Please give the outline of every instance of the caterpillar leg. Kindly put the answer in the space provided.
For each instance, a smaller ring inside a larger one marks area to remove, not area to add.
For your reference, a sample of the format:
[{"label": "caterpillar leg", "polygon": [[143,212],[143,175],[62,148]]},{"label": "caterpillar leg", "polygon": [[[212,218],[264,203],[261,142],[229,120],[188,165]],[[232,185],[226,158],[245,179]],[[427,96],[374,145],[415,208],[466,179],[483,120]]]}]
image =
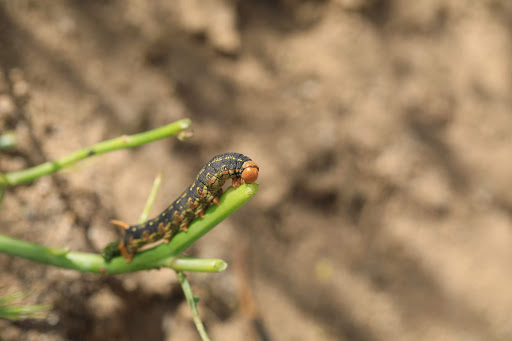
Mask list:
[{"label": "caterpillar leg", "polygon": [[129,253],[126,248],[124,244],[124,242],[121,242],[118,247],[118,248],[122,255],[125,259],[127,263],[131,262],[132,259],[134,254],[133,253]]},{"label": "caterpillar leg", "polygon": [[220,204],[220,200],[219,197],[215,197],[213,200],[213,203],[218,206]]},{"label": "caterpillar leg", "polygon": [[232,179],[232,187],[235,188],[236,188],[243,184],[244,182],[242,178],[239,177],[237,178]]},{"label": "caterpillar leg", "polygon": [[163,237],[165,243],[168,244],[170,240],[171,240],[174,235],[173,231],[168,229],[167,227],[166,230],[166,231]]}]

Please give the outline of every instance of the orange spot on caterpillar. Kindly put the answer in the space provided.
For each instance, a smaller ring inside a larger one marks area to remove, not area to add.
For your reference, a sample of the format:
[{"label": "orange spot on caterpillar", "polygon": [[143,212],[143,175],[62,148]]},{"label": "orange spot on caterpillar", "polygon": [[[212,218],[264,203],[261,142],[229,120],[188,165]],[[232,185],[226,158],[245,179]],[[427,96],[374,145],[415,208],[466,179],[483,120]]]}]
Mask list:
[{"label": "orange spot on caterpillar", "polygon": [[203,191],[201,195],[201,198],[204,199],[206,197],[207,193],[206,191]]},{"label": "orange spot on caterpillar", "polygon": [[193,198],[189,198],[188,200],[189,206],[191,209],[194,209],[198,206],[197,202],[194,202]]},{"label": "orange spot on caterpillar", "polygon": [[159,233],[163,234],[164,232],[165,234],[166,230],[164,225],[161,221],[158,226],[158,229]]},{"label": "orange spot on caterpillar", "polygon": [[122,221],[117,220],[113,219],[109,220],[109,223],[113,225],[119,227],[125,230],[127,230],[130,226],[130,225]]},{"label": "orange spot on caterpillar", "polygon": [[175,211],[174,213],[174,217],[178,223],[179,222],[183,219],[182,218],[179,214],[178,211]]}]

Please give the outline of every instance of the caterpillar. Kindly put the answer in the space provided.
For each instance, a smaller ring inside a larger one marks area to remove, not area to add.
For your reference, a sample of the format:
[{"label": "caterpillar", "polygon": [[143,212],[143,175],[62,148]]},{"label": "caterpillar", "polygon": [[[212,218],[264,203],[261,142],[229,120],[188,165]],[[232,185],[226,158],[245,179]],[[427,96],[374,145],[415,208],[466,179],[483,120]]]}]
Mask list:
[{"label": "caterpillar", "polygon": [[111,220],[112,224],[125,230],[124,238],[120,241],[109,244],[103,252],[103,256],[107,261],[117,255],[121,254],[127,262],[131,261],[134,254],[144,245],[163,239],[167,243],[180,231],[187,231],[189,223],[198,217],[203,218],[205,210],[213,204],[219,205],[219,198],[223,191],[222,187],[228,179],[232,179],[232,186],[236,188],[242,184],[255,182],[258,177],[259,168],[255,162],[245,155],[238,153],[229,152],[213,157],[200,171],[193,183],[167,208],[156,217],[141,224],[132,225],[116,220]]}]

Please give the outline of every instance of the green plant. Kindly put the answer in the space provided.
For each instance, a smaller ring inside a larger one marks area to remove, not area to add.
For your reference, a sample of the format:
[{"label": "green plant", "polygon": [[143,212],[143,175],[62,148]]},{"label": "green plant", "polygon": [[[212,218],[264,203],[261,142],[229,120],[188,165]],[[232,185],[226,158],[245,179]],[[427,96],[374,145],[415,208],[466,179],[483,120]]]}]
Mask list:
[{"label": "green plant", "polygon": [[41,319],[46,317],[51,306],[49,305],[15,305],[15,302],[20,300],[30,295],[16,292],[0,298],[0,318],[11,320],[34,319]]},{"label": "green plant", "polygon": [[[11,255],[54,266],[61,267],[83,272],[89,272],[101,274],[118,274],[165,267],[173,269],[177,272],[179,280],[188,303],[192,311],[195,324],[203,340],[209,340],[203,326],[196,307],[197,300],[194,296],[184,272],[188,271],[201,272],[221,272],[228,266],[222,259],[201,259],[185,257],[181,255],[183,251],[249,200],[258,190],[258,184],[245,184],[235,189],[230,188],[222,195],[218,206],[213,205],[206,210],[204,218],[194,220],[190,225],[187,232],[181,232],[172,238],[168,244],[163,243],[151,249],[137,253],[129,264],[121,257],[116,257],[107,262],[100,254],[75,252],[59,247],[49,247],[6,236],[0,234],[0,252]],[[5,190],[9,187],[33,181],[42,176],[53,173],[86,158],[112,151],[125,148],[131,148],[163,138],[176,135],[191,125],[190,119],[181,120],[160,128],[129,136],[123,136],[99,143],[79,150],[55,161],[51,161],[22,171],[0,174],[0,204]],[[161,176],[157,176],[143,212],[139,221],[146,221],[159,189],[161,181]]]}]

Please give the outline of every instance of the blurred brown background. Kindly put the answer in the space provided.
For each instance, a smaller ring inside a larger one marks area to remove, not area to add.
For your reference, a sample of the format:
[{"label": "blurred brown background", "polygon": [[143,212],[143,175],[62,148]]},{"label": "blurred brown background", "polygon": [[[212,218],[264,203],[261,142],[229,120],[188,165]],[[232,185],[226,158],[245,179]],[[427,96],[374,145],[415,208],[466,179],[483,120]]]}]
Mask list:
[{"label": "blurred brown background", "polygon": [[[188,116],[193,120],[194,137],[184,142],[171,139],[91,159],[68,171],[8,191],[0,216],[0,233],[48,245],[67,246],[73,250],[97,252],[118,235],[108,223],[110,217],[135,223],[157,171],[163,171],[164,181],[154,213],[166,207],[194,178],[201,166],[214,155],[228,151],[242,152],[260,164],[259,194],[186,252],[190,255],[225,259],[231,266],[223,273],[190,276],[207,329],[214,340],[263,340],[251,321],[256,316],[272,340],[512,340],[512,227],[511,90],[512,80],[512,3],[508,0],[406,0],[156,1],[0,0],[0,130],[15,129],[19,141],[17,149],[0,154],[0,170],[11,171],[34,165],[108,138],[154,128]],[[33,302],[52,303],[54,308],[47,320],[12,323],[0,320],[0,340],[199,340],[173,271],[166,270],[111,277],[81,274],[0,255],[0,290],[31,290]]]}]

